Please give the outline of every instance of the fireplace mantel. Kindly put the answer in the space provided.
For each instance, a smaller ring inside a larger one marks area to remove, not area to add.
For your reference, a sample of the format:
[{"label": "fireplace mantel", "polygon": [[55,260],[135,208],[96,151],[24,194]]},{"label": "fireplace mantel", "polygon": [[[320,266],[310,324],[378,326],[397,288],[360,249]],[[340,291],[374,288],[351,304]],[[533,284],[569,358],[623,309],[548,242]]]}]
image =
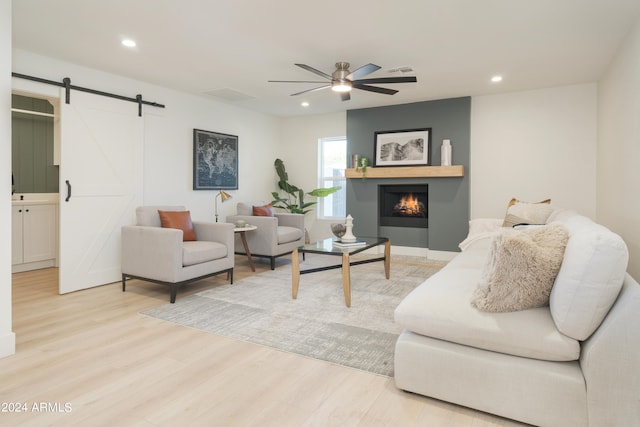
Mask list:
[{"label": "fireplace mantel", "polygon": [[[402,178],[437,177],[464,177],[464,165],[454,165],[452,166],[414,166],[392,167],[368,167],[364,175],[365,178]],[[353,168],[345,169],[345,178],[362,178],[362,171],[357,171]]]}]

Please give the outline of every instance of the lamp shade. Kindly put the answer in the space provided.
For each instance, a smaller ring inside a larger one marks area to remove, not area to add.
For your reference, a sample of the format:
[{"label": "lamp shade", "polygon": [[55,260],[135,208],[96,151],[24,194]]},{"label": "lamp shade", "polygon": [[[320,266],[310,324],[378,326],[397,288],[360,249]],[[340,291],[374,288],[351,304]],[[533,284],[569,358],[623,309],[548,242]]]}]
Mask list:
[{"label": "lamp shade", "polygon": [[214,205],[215,221],[218,222],[218,209],[217,204],[218,198],[219,196],[221,200],[224,204],[224,202],[232,197],[230,194],[222,190],[220,190],[218,194],[215,195],[214,200]]},{"label": "lamp shade", "polygon": [[228,193],[222,190],[220,190],[219,194],[221,198],[221,201],[224,202],[229,199],[233,197]]}]

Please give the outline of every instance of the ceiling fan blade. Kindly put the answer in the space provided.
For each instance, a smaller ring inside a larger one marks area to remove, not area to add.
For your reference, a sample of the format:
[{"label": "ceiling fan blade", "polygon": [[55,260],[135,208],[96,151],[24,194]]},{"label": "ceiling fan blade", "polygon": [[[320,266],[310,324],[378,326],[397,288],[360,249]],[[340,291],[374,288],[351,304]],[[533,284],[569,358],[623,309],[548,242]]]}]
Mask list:
[{"label": "ceiling fan blade", "polygon": [[308,83],[323,84],[327,82],[323,81],[290,81],[272,80],[268,80],[268,82],[285,83]]},{"label": "ceiling fan blade", "polygon": [[393,95],[399,91],[395,90],[381,87],[365,85],[363,84],[353,82],[352,87],[355,88],[362,90],[378,93],[390,95]]},{"label": "ceiling fan blade", "polygon": [[353,83],[380,84],[405,83],[417,82],[417,78],[414,76],[406,76],[404,77],[385,77],[365,79],[354,80]]},{"label": "ceiling fan blade", "polygon": [[381,67],[374,64],[370,63],[360,67],[349,74],[345,77],[350,80],[356,80],[380,69]]},{"label": "ceiling fan blade", "polygon": [[321,76],[330,80],[332,80],[332,76],[316,69],[305,64],[300,64],[296,63],[295,65],[313,73],[317,75]]},{"label": "ceiling fan blade", "polygon": [[350,99],[350,93],[348,92],[343,92],[339,94],[341,95],[340,96],[342,101],[349,101]]},{"label": "ceiling fan blade", "polygon": [[323,86],[310,89],[295,93],[291,94],[290,96],[295,96],[299,95],[316,91],[329,88],[330,86],[331,85],[327,85]]}]

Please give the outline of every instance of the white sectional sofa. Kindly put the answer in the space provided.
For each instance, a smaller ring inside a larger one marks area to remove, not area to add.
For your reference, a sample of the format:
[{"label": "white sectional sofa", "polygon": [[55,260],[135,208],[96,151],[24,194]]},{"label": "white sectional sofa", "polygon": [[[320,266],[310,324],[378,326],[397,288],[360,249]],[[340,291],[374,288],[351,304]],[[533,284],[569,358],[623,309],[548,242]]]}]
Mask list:
[{"label": "white sectional sofa", "polygon": [[404,299],[395,311],[395,321],[404,328],[396,344],[395,357],[395,381],[398,388],[532,424],[546,426],[640,426],[640,286],[626,271],[628,260],[627,247],[621,238],[606,228],[577,213],[565,210],[555,210],[546,222],[563,224],[569,235],[563,258],[549,297],[549,305],[511,312],[485,312],[472,306],[471,300],[485,269],[490,246],[501,229],[501,220],[471,220],[469,237],[461,245],[462,251],[443,269],[428,279]]}]

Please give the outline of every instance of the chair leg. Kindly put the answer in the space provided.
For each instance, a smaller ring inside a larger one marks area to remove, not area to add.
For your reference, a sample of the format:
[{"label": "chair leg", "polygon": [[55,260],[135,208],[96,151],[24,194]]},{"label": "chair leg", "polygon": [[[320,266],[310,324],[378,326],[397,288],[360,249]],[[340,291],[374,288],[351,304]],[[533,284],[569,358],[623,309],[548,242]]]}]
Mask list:
[{"label": "chair leg", "polygon": [[170,287],[170,303],[175,303],[177,292],[177,285],[175,284],[171,284]]},{"label": "chair leg", "polygon": [[126,275],[124,274],[122,274],[122,291],[125,292],[126,284]]},{"label": "chair leg", "polygon": [[233,267],[228,273],[229,278],[230,282],[230,284],[233,284]]},{"label": "chair leg", "polygon": [[275,270],[275,257],[271,256],[273,257],[270,257],[270,266],[271,270]]}]

